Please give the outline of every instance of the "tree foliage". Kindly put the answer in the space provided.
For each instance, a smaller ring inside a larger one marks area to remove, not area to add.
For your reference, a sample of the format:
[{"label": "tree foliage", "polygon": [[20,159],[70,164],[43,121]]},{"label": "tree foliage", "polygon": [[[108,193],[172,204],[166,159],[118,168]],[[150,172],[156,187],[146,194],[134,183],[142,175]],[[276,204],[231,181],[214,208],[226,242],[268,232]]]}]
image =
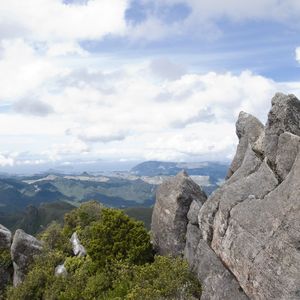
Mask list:
[{"label": "tree foliage", "polygon": [[[9,288],[7,296],[7,300],[36,300],[40,299],[47,300],[89,300],[93,299],[106,300],[130,300],[193,299],[200,299],[201,289],[198,283],[190,273],[186,262],[180,258],[162,257],[158,256],[154,258],[149,235],[141,223],[128,217],[122,211],[100,207],[98,203],[92,202],[85,204],[66,215],[64,228],[53,222],[40,236],[44,243],[44,253],[35,259],[24,282],[16,288]],[[69,236],[76,230],[79,234],[79,238],[87,250],[88,255],[84,257],[75,257],[70,254]],[[68,276],[55,276],[55,267],[63,262],[68,272]]]},{"label": "tree foliage", "polygon": [[105,266],[108,262],[110,265],[113,260],[121,261],[126,261],[133,264],[142,264],[151,261],[153,258],[153,253],[149,235],[145,229],[143,223],[130,218],[123,212],[119,210],[103,208],[101,214],[101,220],[93,223],[82,232],[82,240],[87,249],[87,251],[93,260],[100,266]]}]

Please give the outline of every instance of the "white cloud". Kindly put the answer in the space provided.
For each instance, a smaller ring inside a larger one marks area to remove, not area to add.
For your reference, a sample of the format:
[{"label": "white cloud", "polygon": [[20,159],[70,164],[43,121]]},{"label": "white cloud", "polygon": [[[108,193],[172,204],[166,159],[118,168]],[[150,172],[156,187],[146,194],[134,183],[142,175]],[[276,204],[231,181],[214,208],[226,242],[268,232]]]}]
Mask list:
[{"label": "white cloud", "polygon": [[0,165],[1,167],[8,166],[13,166],[15,162],[13,157],[8,156],[10,155],[5,155],[1,153],[0,154]]},{"label": "white cloud", "polygon": [[47,55],[51,57],[64,56],[69,55],[73,55],[88,56],[89,54],[88,52],[81,47],[80,46],[78,43],[74,42],[62,42],[58,43],[55,43],[51,44],[48,46]]},{"label": "white cloud", "polygon": [[296,61],[298,61],[300,64],[300,47],[297,47],[295,51],[295,55]]},{"label": "white cloud", "polygon": [[69,5],[64,4],[62,0],[28,0],[24,1],[14,0],[7,1],[1,0],[0,21],[0,38],[19,37],[42,41],[70,41],[88,39],[100,39],[109,34],[123,34],[126,28],[125,17],[125,13],[129,0],[89,0],[85,4]]},{"label": "white cloud", "polygon": [[67,71],[65,68],[59,68],[50,60],[48,58],[38,54],[36,50],[22,39],[15,39],[13,40],[5,40],[0,43],[0,80],[1,84],[0,95],[0,100],[6,100],[24,96],[29,92],[34,93],[36,93],[38,88],[49,81],[50,79],[57,78],[64,75]]},{"label": "white cloud", "polygon": [[[155,9],[148,10],[147,18],[136,26],[131,26],[130,29],[131,38],[136,39],[142,39],[150,41],[157,40],[174,36],[183,35],[187,33],[193,36],[199,36],[210,39],[218,37],[221,33],[222,29],[218,24],[219,21],[228,20],[235,23],[249,21],[273,21],[286,24],[290,26],[299,28],[300,4],[299,0],[287,0],[283,1],[277,0],[258,0],[248,1],[232,0],[228,1],[218,0],[144,0],[143,3],[151,6],[156,5]],[[161,19],[159,13],[167,7],[171,8],[178,4],[183,5],[190,9],[190,13],[184,18],[172,20],[172,23]]]},{"label": "white cloud", "polygon": [[209,72],[205,74],[187,73],[179,66],[166,59],[154,62],[146,61],[136,64],[128,64],[112,71],[108,69],[84,67],[77,68],[73,64],[67,67],[62,63],[45,52],[41,54],[35,47],[20,39],[2,42],[3,50],[0,62],[0,80],[6,84],[0,91],[0,99],[10,103],[11,109],[10,113],[1,113],[0,124],[0,138],[6,142],[0,145],[0,153],[23,150],[32,154],[30,158],[2,159],[7,164],[17,164],[52,161],[72,161],[84,155],[91,158],[116,159],[147,159],[184,160],[223,159],[232,156],[236,139],[234,131],[234,124],[240,110],[244,110],[255,115],[264,121],[269,108],[272,95],[279,89],[283,91],[300,91],[298,83],[280,84],[246,70],[238,74]]}]

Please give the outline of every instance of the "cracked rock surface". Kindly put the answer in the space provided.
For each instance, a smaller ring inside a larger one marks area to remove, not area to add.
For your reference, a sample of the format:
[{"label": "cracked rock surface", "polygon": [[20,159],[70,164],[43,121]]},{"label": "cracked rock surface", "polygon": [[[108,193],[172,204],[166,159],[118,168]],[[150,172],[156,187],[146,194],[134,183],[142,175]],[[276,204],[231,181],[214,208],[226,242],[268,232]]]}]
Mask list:
[{"label": "cracked rock surface", "polygon": [[[203,286],[203,299],[267,299],[289,300],[300,299],[300,132],[300,102],[295,96],[278,93],[273,98],[266,126],[262,125],[256,118],[243,112],[238,117],[236,132],[240,141],[236,153],[224,184],[199,206],[196,199],[185,203],[188,224],[182,230],[186,229],[184,255]],[[173,203],[167,200],[175,186],[171,186],[157,198],[158,206],[168,207],[171,215],[166,218],[162,216],[164,222],[160,224],[161,212],[157,209],[155,218],[160,227],[152,227],[154,234],[161,228],[165,237],[169,232],[163,228],[170,224],[176,229],[176,218],[172,217],[173,211]],[[172,248],[172,241],[177,234],[173,232],[172,238],[164,247],[163,254]],[[156,247],[160,247],[162,241],[158,240]],[[184,199],[190,198],[185,194]]]},{"label": "cracked rock surface", "polygon": [[[172,256],[182,255],[185,247],[188,218],[187,216],[191,203],[195,201],[195,206],[201,206],[206,199],[206,195],[196,183],[192,181],[190,177],[183,171],[176,176],[164,182],[159,188],[157,192],[155,205],[152,217],[152,236],[154,249],[161,255],[174,255]],[[191,218],[195,218],[196,216],[191,215]]]},{"label": "cracked rock surface", "polygon": [[11,258],[12,256],[14,270],[13,281],[14,286],[19,285],[24,279],[27,273],[29,265],[33,260],[35,256],[40,254],[42,250],[42,246],[41,242],[34,237],[26,233],[23,230],[19,229],[14,233],[13,241],[11,247]]}]

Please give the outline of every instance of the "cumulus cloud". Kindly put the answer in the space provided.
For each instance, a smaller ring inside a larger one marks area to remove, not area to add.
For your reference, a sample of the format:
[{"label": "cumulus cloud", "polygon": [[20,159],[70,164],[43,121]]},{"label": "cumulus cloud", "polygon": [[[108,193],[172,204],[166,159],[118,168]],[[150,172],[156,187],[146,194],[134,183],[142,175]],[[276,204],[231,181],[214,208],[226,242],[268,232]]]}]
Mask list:
[{"label": "cumulus cloud", "polygon": [[54,113],[53,107],[49,104],[35,99],[23,99],[16,102],[13,107],[16,112],[18,113],[25,114],[42,117]]},{"label": "cumulus cloud", "polygon": [[[118,129],[114,128],[113,124],[106,124],[102,123],[97,126],[86,128],[81,128],[67,129],[66,132],[67,135],[72,135],[76,136],[81,140],[85,142],[89,142],[96,143],[96,142],[107,143],[114,141],[121,141],[125,139],[127,135],[127,133],[121,129]],[[107,125],[111,125],[112,126],[107,126]]]},{"label": "cumulus cloud", "polygon": [[152,72],[156,75],[157,75],[163,79],[168,79],[172,80],[177,79],[184,75],[186,73],[186,69],[181,65],[173,63],[168,59],[164,58],[154,59],[150,64],[150,68]]},{"label": "cumulus cloud", "polygon": [[0,166],[2,167],[9,166],[13,166],[15,162],[14,158],[8,155],[7,155],[0,153]]},{"label": "cumulus cloud", "polygon": [[0,39],[5,39],[9,37],[24,37],[30,39],[41,41],[70,41],[88,39],[100,39],[109,34],[123,34],[126,28],[125,17],[125,12],[128,6],[129,0],[116,0],[112,2],[111,0],[92,0],[85,2],[71,3],[67,4],[60,0],[31,0],[25,1],[12,0],[1,2],[0,21]]},{"label": "cumulus cloud", "polygon": [[[132,39],[143,39],[151,41],[174,36],[179,36],[188,33],[194,36],[200,36],[203,38],[213,38],[217,37],[221,34],[222,29],[218,24],[219,21],[226,20],[234,23],[254,20],[255,21],[274,21],[280,23],[284,23],[292,26],[299,25],[300,7],[299,1],[291,0],[280,1],[268,0],[241,1],[237,0],[226,1],[218,0],[206,1],[208,0],[144,0],[141,7],[142,11],[146,14],[146,18],[134,26],[129,26]],[[188,12],[184,17],[180,16],[176,18],[171,14],[178,5],[185,6]],[[163,16],[160,15],[161,10],[165,12]],[[169,11],[170,17],[166,17]]]},{"label": "cumulus cloud", "polygon": [[22,39],[13,39],[9,40],[3,40],[0,44],[0,50],[2,54],[0,57],[0,80],[1,84],[0,95],[0,100],[11,100],[15,98],[21,97],[32,91],[36,91],[43,85],[47,84],[52,79],[61,77],[67,72],[66,68],[59,67],[46,57],[39,55],[33,47]]},{"label": "cumulus cloud", "polygon": [[60,42],[58,43],[53,43],[48,45],[47,53],[46,54],[51,57],[64,56],[69,55],[73,55],[88,56],[89,54],[88,52],[81,47],[78,43],[74,42]]}]

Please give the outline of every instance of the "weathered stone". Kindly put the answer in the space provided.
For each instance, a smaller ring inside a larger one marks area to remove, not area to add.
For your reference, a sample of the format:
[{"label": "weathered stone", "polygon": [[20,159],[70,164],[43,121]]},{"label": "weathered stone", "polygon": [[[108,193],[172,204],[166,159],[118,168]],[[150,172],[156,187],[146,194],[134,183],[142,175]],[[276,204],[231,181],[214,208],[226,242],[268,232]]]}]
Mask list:
[{"label": "weathered stone", "polygon": [[[209,243],[212,241],[213,233],[213,227],[215,216],[218,210],[220,202],[224,193],[228,193],[226,191],[229,185],[239,181],[253,173],[258,169],[262,163],[261,161],[252,150],[249,146],[245,155],[244,160],[242,164],[238,170],[226,181],[224,185],[217,190],[209,197],[209,201],[206,201],[201,208],[198,214],[198,222],[202,237]],[[238,182],[235,186],[239,186]],[[232,187],[231,190],[235,190]]]},{"label": "weathered stone", "polygon": [[9,249],[11,245],[12,236],[11,232],[7,228],[0,224],[0,249]]},{"label": "weathered stone", "polygon": [[243,300],[248,298],[240,287],[239,283],[237,281],[231,273],[226,268],[221,261],[216,255],[213,250],[209,247],[205,241],[200,240],[196,251],[195,258],[191,266],[193,270],[196,274],[203,287],[203,292],[201,300]]},{"label": "weathered stone", "polygon": [[14,274],[13,279],[14,287],[21,283],[24,279],[27,272],[30,264],[33,260],[35,256],[40,254],[42,250],[42,243],[32,236],[27,234],[22,230],[18,229],[15,233],[11,247],[11,254],[13,262],[14,270]]},{"label": "weathered stone", "polygon": [[80,257],[86,256],[86,250],[82,244],[81,243],[76,232],[75,231],[72,235],[70,240],[72,244],[72,247],[74,255]]},{"label": "weathered stone", "polygon": [[185,247],[185,239],[188,221],[187,214],[191,204],[194,200],[199,202],[204,201],[206,198],[200,187],[194,182],[191,179],[185,172],[181,172],[177,176],[166,181],[159,187],[152,217],[152,223],[151,227],[152,231],[153,246],[158,253],[162,255],[182,255]]},{"label": "weathered stone", "polygon": [[66,269],[64,264],[60,264],[62,265],[58,265],[55,269],[55,276],[62,276],[64,277],[68,275],[68,273]]},{"label": "weathered stone", "polygon": [[225,237],[228,226],[228,222],[230,221],[232,209],[241,203],[245,200],[249,198],[249,194],[254,198],[262,198],[274,189],[275,189],[278,184],[276,177],[265,161],[261,165],[258,171],[248,176],[225,187],[219,201],[219,205],[217,213],[215,215],[213,226],[213,238],[211,246],[220,257],[223,251],[222,242],[224,237]]},{"label": "weathered stone", "polygon": [[198,214],[202,205],[206,200],[206,196],[207,195],[203,194],[203,201],[193,200],[191,204],[190,208],[187,215],[188,219],[188,220],[191,224],[199,226],[198,225]]},{"label": "weathered stone", "polygon": [[201,233],[198,226],[191,223],[188,223],[186,237],[186,242],[184,252],[184,257],[188,262],[191,266],[194,262],[196,252],[199,242],[200,239],[202,238]]},{"label": "weathered stone", "polygon": [[235,171],[240,167],[242,163],[249,144],[252,146],[256,142],[263,132],[264,128],[263,124],[259,120],[253,116],[244,112],[240,112],[238,120],[236,124],[236,133],[239,139],[239,142],[235,156],[228,171],[227,178],[230,178]]},{"label": "weathered stone", "polygon": [[264,157],[264,147],[265,149],[264,143],[265,133],[264,130],[258,138],[256,142],[252,145],[252,149],[255,153],[261,157]]},{"label": "weathered stone", "polygon": [[268,119],[265,130],[265,136],[264,140],[265,154],[268,158],[271,164],[275,164],[277,154],[278,142],[279,137],[282,133],[287,132],[300,136],[300,101],[293,95],[285,95],[281,93],[277,93],[272,100],[272,108],[268,115]]},{"label": "weathered stone", "polygon": [[277,153],[276,158],[276,170],[281,179],[285,179],[291,170],[297,155],[299,148],[300,141],[300,137],[299,137],[288,132],[285,132],[279,136]]}]

